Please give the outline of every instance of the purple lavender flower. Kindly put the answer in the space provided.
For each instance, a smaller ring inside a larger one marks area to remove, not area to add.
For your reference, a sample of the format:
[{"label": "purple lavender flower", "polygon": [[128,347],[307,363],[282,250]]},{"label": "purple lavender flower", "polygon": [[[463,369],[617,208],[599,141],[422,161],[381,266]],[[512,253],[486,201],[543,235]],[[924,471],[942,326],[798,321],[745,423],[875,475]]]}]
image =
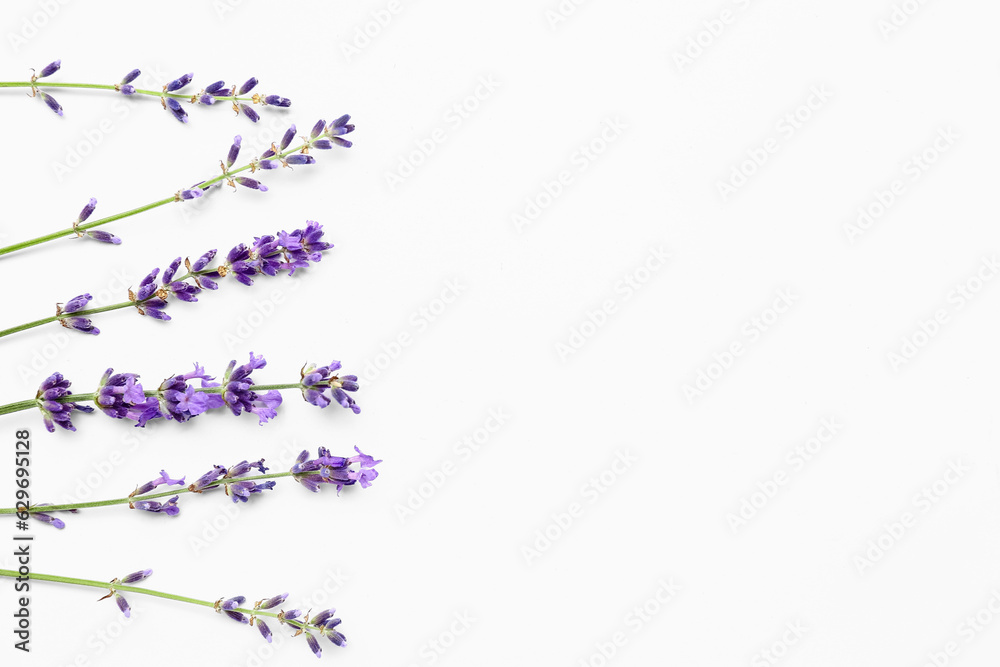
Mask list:
[{"label": "purple lavender flower", "polygon": [[270,105],[288,108],[291,104],[291,100],[277,95],[268,95],[264,97],[263,102],[266,105]]},{"label": "purple lavender flower", "polygon": [[351,133],[355,128],[354,124],[349,124],[350,115],[344,115],[332,122],[327,128],[327,134],[331,136],[333,142],[345,148],[349,148],[353,145],[349,140],[343,139],[342,135]]},{"label": "purple lavender flower", "polygon": [[87,236],[101,242],[117,245],[121,244],[121,239],[118,237],[108,232],[97,230],[92,230],[85,233]]},{"label": "purple lavender flower", "polygon": [[[57,529],[61,529],[65,528],[65,524],[62,520],[55,517],[48,513],[40,512],[31,512],[30,517],[53,526]],[[78,509],[72,509],[68,510],[57,510],[61,512],[77,513]],[[51,504],[49,503],[41,503],[32,507],[43,507]]]},{"label": "purple lavender flower", "polygon": [[311,364],[304,365],[300,373],[301,377],[300,386],[304,399],[308,402],[321,408],[327,407],[330,403],[335,401],[343,407],[351,409],[356,414],[360,412],[360,408],[346,392],[356,392],[359,388],[357,376],[353,375],[338,376],[333,373],[341,368],[341,362],[334,360],[329,366],[317,367]]},{"label": "purple lavender flower", "polygon": [[189,491],[196,493],[202,493],[212,484],[218,481],[223,475],[227,473],[227,468],[217,465],[199,478],[188,487]]},{"label": "purple lavender flower", "polygon": [[49,76],[53,74],[60,69],[61,65],[61,60],[57,60],[52,62],[45,66],[37,76],[37,78],[44,78]]},{"label": "purple lavender flower", "polygon": [[[83,333],[93,334],[95,336],[101,332],[88,317],[61,317],[58,323],[69,329],[74,329]],[[84,309],[92,298],[89,294],[81,294],[80,296],[70,299],[68,303],[64,306],[56,303],[56,316],[66,313],[75,313]]]},{"label": "purple lavender flower", "polygon": [[193,73],[187,73],[168,83],[164,88],[164,92],[174,92],[179,90],[189,84],[193,77]]},{"label": "purple lavender flower", "polygon": [[240,103],[239,108],[251,121],[255,123],[259,121],[260,117],[259,115],[251,106],[244,103]]},{"label": "purple lavender flower", "polygon": [[204,369],[195,362],[194,370],[184,374],[174,375],[162,382],[157,391],[157,404],[139,424],[141,426],[150,419],[159,417],[184,422],[211,409],[222,407],[224,403],[220,394],[196,391],[189,381],[195,379],[201,379],[201,388],[216,387],[220,385],[209,381],[215,378],[206,373]]},{"label": "purple lavender flower", "polygon": [[127,575],[120,580],[121,583],[126,585],[139,582],[144,580],[152,575],[153,571],[152,569],[144,569]]},{"label": "purple lavender flower", "polygon": [[183,486],[185,482],[185,478],[176,479],[172,479],[166,471],[161,470],[159,477],[146,483],[136,488],[128,497],[142,496],[149,493],[161,485],[176,485]]},{"label": "purple lavender flower", "polygon": [[94,408],[72,402],[59,400],[72,394],[69,390],[71,382],[65,379],[61,373],[55,372],[40,385],[36,398],[46,429],[50,432],[54,432],[54,426],[58,425],[65,430],[75,431],[76,429],[71,422],[72,411],[76,410],[87,413],[93,412]]},{"label": "purple lavender flower", "polygon": [[289,233],[283,231],[278,234],[278,242],[285,248],[286,261],[281,267],[289,269],[289,275],[293,275],[296,268],[306,268],[310,262],[319,262],[322,258],[322,252],[331,248],[333,244],[322,240],[323,235],[322,226],[314,221],[307,221],[307,227],[303,230],[295,230]]},{"label": "purple lavender flower", "polygon": [[96,208],[97,202],[96,198],[91,198],[85,207],[81,211],[74,226],[84,222],[89,218]]},{"label": "purple lavender flower", "polygon": [[204,191],[196,186],[190,189],[181,190],[175,194],[175,200],[177,201],[194,199],[202,197],[204,193]]},{"label": "purple lavender flower", "polygon": [[265,622],[263,618],[257,617],[253,617],[252,623],[256,623],[256,625],[263,638],[269,643],[272,643],[272,634],[270,629]]},{"label": "purple lavender flower", "polygon": [[258,79],[252,77],[244,83],[238,90],[238,95],[242,96],[246,94],[252,90],[258,83]]},{"label": "purple lavender flower", "polygon": [[250,360],[247,364],[236,367],[236,360],[231,361],[223,379],[223,399],[234,415],[239,415],[242,411],[251,412],[258,416],[261,425],[277,416],[275,408],[281,404],[282,399],[279,391],[273,390],[261,395],[251,389],[254,383],[250,376],[253,371],[266,366],[266,360],[261,356],[255,356],[251,351]]},{"label": "purple lavender flower", "polygon": [[235,177],[235,182],[247,188],[258,190],[261,192],[265,192],[269,190],[265,185],[254,179],[247,177]]},{"label": "purple lavender flower", "polygon": [[122,78],[120,85],[128,84],[133,82],[142,72],[138,69],[133,69],[127,74]]},{"label": "purple lavender flower", "polygon": [[141,73],[139,69],[134,69],[124,76],[121,82],[115,87],[118,91],[127,96],[135,94],[135,87],[131,84]]},{"label": "purple lavender flower", "polygon": [[310,133],[310,139],[316,139],[324,130],[326,125],[325,120],[319,119],[314,125]]},{"label": "purple lavender flower", "polygon": [[126,618],[130,618],[130,607],[125,598],[119,593],[115,592],[114,595],[115,600],[119,608],[123,613]]},{"label": "purple lavender flower", "polygon": [[225,96],[228,91],[225,85],[225,82],[220,80],[206,86],[205,91],[207,93],[214,96]]},{"label": "purple lavender flower", "polygon": [[311,143],[311,147],[313,148],[325,150],[332,149],[334,146],[333,142],[329,139],[316,139]]},{"label": "purple lavender flower", "polygon": [[265,610],[273,608],[284,603],[289,593],[283,593],[257,602],[254,607],[255,610]]},{"label": "purple lavender flower", "polygon": [[178,516],[180,509],[177,504],[179,496],[175,495],[163,503],[156,501],[148,500],[129,502],[129,508],[157,513],[163,513],[169,516]]},{"label": "purple lavender flower", "polygon": [[198,103],[205,105],[211,105],[215,104],[216,98],[212,95],[208,93],[203,93],[198,98]]},{"label": "purple lavender flower", "polygon": [[[317,459],[309,459],[309,450],[303,450],[290,470],[296,480],[311,491],[318,492],[321,484],[332,484],[336,486],[338,495],[343,488],[357,483],[367,489],[379,474],[375,466],[383,461],[362,453],[356,445],[357,456],[345,457],[332,456],[326,447],[319,447]],[[359,464],[357,469],[350,468],[354,464]]]},{"label": "purple lavender flower", "polygon": [[305,636],[309,647],[318,658],[322,656],[322,650],[318,642],[312,634],[308,632],[305,632]]},{"label": "purple lavender flower", "polygon": [[286,159],[286,163],[292,165],[296,165],[315,164],[315,158],[310,155],[297,153],[289,156]]},{"label": "purple lavender flower", "polygon": [[230,147],[226,161],[226,169],[231,168],[237,159],[241,148],[241,135],[234,136],[233,145]]},{"label": "purple lavender flower", "polygon": [[48,107],[59,116],[63,116],[63,109],[59,103],[50,95],[47,93],[42,91],[38,91],[39,96]]},{"label": "purple lavender flower", "polygon": [[333,643],[338,646],[342,646],[346,641],[346,637],[341,633],[335,629],[341,623],[341,619],[333,617],[335,613],[336,609],[330,609],[317,613],[312,619],[312,625],[319,627],[319,634],[328,638]]},{"label": "purple lavender flower", "polygon": [[224,613],[230,618],[238,622],[245,624],[250,621],[244,613],[235,610],[245,602],[245,596],[235,596],[235,597],[216,603],[216,608],[220,613]]},{"label": "purple lavender flower", "polygon": [[179,122],[188,123],[188,114],[177,100],[173,98],[166,98],[166,105],[168,109]]},{"label": "purple lavender flower", "polygon": [[288,147],[295,136],[296,132],[296,127],[293,123],[288,129],[283,136],[281,141],[279,145],[280,151],[284,151]]},{"label": "purple lavender flower", "polygon": [[[113,368],[108,368],[101,380],[94,400],[97,406],[107,415],[114,418],[131,418],[137,420],[146,403],[146,397],[142,386],[138,381],[138,375],[131,373],[125,373],[113,374]],[[139,406],[138,413],[135,406]]]}]

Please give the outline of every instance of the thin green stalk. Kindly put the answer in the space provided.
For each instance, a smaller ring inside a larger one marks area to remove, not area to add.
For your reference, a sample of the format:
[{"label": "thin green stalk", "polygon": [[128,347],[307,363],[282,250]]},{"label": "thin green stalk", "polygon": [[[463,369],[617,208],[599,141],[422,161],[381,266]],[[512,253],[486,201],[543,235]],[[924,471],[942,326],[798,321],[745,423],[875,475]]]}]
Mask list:
[{"label": "thin green stalk", "polygon": [[[57,505],[34,505],[27,510],[28,513],[66,511],[77,509],[85,509],[117,505],[157,499],[192,492],[188,487],[173,490],[139,496],[119,498],[110,500],[86,502]],[[245,476],[227,479],[221,479],[204,486],[203,490],[218,487],[228,482],[243,481],[252,481],[274,479],[292,476],[293,472],[282,472],[280,473],[271,473],[254,476]],[[0,508],[0,515],[16,514],[25,511],[14,508]]]},{"label": "thin green stalk", "polygon": [[[43,243],[84,231],[147,211],[175,201],[184,201],[173,195],[167,198],[117,214],[61,230],[42,236],[0,248],[0,256],[14,252]],[[256,158],[242,167],[230,169],[215,177],[199,183],[196,187],[206,190],[211,186],[228,179],[235,175],[256,167]],[[275,160],[287,157],[311,145],[311,142],[306,142],[266,159]]]},{"label": "thin green stalk", "polygon": [[[125,592],[146,595],[167,599],[210,608],[215,608],[216,602],[187,597],[113,582],[107,582],[31,572],[25,575],[21,575],[15,570],[0,569],[0,577],[17,578],[22,578],[96,588],[110,591]],[[275,612],[239,607],[232,610],[243,613],[247,615],[262,616],[279,619],[295,628],[318,630],[318,628],[295,620],[285,619]]]},{"label": "thin green stalk", "polygon": [[[66,83],[43,81],[20,81],[0,82],[0,88],[61,88],[107,90],[118,91],[119,85],[109,84]],[[188,93],[168,92],[135,88],[133,93],[148,96],[190,100],[190,98],[199,96],[194,93]],[[222,96],[212,95],[217,100],[224,100],[255,103],[254,97]]]}]

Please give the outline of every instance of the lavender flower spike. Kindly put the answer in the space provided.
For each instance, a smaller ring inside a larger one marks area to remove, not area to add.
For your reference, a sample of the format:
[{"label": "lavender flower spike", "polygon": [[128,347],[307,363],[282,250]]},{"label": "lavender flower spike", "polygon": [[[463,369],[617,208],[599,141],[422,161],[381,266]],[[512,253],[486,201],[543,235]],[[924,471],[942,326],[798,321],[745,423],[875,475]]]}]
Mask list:
[{"label": "lavender flower spike", "polygon": [[346,391],[355,392],[359,389],[358,378],[354,375],[337,376],[333,373],[341,368],[341,363],[335,360],[328,366],[320,367],[310,364],[305,365],[300,372],[301,377],[300,386],[303,397],[306,401],[321,408],[327,407],[331,402],[335,401],[343,407],[351,409],[356,414],[360,412],[360,408],[350,396],[346,395]]},{"label": "lavender flower spike", "polygon": [[[290,470],[296,480],[311,491],[318,492],[322,483],[336,485],[338,494],[346,486],[359,484],[364,488],[368,488],[378,475],[375,466],[383,462],[361,452],[356,446],[357,456],[347,457],[332,456],[326,447],[319,447],[317,458],[309,460],[309,450],[303,450]],[[359,465],[357,469],[350,468],[355,464]]]},{"label": "lavender flower spike", "polygon": [[96,393],[95,402],[100,409],[108,416],[120,419],[129,417],[137,420],[136,406],[145,407],[146,397],[142,386],[138,381],[138,376],[132,373],[125,373],[113,374],[113,368],[108,368],[103,377]]},{"label": "lavender flower spike", "polygon": [[58,400],[70,394],[69,388],[71,383],[58,372],[48,377],[40,386],[36,396],[36,401],[42,413],[45,426],[49,432],[54,432],[56,423],[62,428],[71,431],[76,430],[71,421],[71,413],[75,410],[87,413],[93,412],[94,408],[71,402],[65,402]]},{"label": "lavender flower spike", "polygon": [[223,399],[234,415],[239,415],[242,411],[251,412],[257,415],[261,425],[277,416],[276,409],[282,402],[280,392],[273,390],[261,396],[251,389],[254,383],[250,376],[253,371],[266,366],[266,361],[263,356],[255,356],[251,351],[249,363],[236,367],[235,359],[231,362],[223,378]]}]

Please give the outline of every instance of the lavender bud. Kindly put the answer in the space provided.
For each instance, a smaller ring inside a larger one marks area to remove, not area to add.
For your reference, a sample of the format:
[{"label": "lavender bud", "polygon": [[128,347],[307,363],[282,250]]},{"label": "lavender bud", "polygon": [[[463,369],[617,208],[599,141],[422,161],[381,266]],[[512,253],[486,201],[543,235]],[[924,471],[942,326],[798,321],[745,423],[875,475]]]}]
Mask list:
[{"label": "lavender bud", "polygon": [[97,327],[93,326],[92,322],[89,318],[77,317],[71,317],[59,320],[62,326],[93,335],[99,335],[100,331]]},{"label": "lavender bud", "polygon": [[284,594],[277,595],[262,601],[257,604],[255,608],[264,610],[273,608],[284,603],[289,593],[282,593]]},{"label": "lavender bud", "polygon": [[170,82],[166,86],[166,92],[173,92],[179,90],[189,84],[193,77],[193,73],[188,73]]},{"label": "lavender bud", "polygon": [[293,154],[286,159],[287,164],[296,165],[315,164],[315,159],[313,156],[305,154]]},{"label": "lavender bud", "polygon": [[244,103],[240,103],[240,108],[245,115],[253,122],[255,123],[259,121],[259,114],[250,106]]},{"label": "lavender bud", "polygon": [[61,65],[61,60],[57,60],[45,66],[37,76],[37,78],[44,78],[49,76],[59,70]]},{"label": "lavender bud", "polygon": [[258,629],[263,637],[268,643],[272,643],[272,634],[269,628],[262,618],[256,617],[255,622]]},{"label": "lavender bud", "polygon": [[108,232],[95,230],[93,231],[88,231],[87,236],[101,242],[117,245],[121,244],[121,239],[118,237]]},{"label": "lavender bud", "polygon": [[262,169],[272,169],[279,168],[280,164],[274,160],[262,160],[258,162],[258,167]]},{"label": "lavender bud", "polygon": [[168,98],[166,101],[167,107],[178,121],[185,123],[188,122],[188,114],[177,100],[173,98]]},{"label": "lavender bud", "polygon": [[310,144],[313,148],[326,150],[333,148],[333,143],[328,139],[316,139]]},{"label": "lavender bud", "polygon": [[296,133],[296,127],[293,123],[289,128],[284,134],[280,143],[280,150],[283,151],[289,146],[291,142],[294,138]]},{"label": "lavender bud", "polygon": [[248,188],[258,190],[265,193],[268,189],[265,185],[254,179],[246,177],[236,177],[235,179],[236,183]]},{"label": "lavender bud", "polygon": [[205,92],[209,94],[214,96],[222,94],[223,95],[228,91],[225,86],[225,82],[220,80],[212,83],[205,88]]},{"label": "lavender bud", "polygon": [[76,223],[81,223],[87,220],[96,208],[97,202],[96,198],[91,198],[88,203],[81,211],[77,219]]},{"label": "lavender bud", "polygon": [[192,271],[201,271],[213,259],[218,250],[212,249],[201,256],[192,266]]},{"label": "lavender bud", "polygon": [[135,572],[134,572],[122,578],[120,583],[127,584],[135,583],[145,579],[152,575],[153,571],[152,569],[147,569]]},{"label": "lavender bud", "polygon": [[60,116],[64,115],[63,114],[63,110],[60,104],[50,95],[42,91],[38,91],[41,98],[50,109]]},{"label": "lavender bud", "polygon": [[129,84],[137,78],[142,72],[138,69],[134,69],[124,76],[119,85]]},{"label": "lavender bud", "polygon": [[313,139],[317,138],[325,129],[325,121],[321,119],[322,120],[317,121],[310,133],[310,138]]},{"label": "lavender bud", "polygon": [[282,97],[278,95],[267,95],[264,99],[264,104],[269,105],[281,107],[290,107],[291,103],[290,99]]},{"label": "lavender bud", "polygon": [[349,148],[353,145],[351,141],[341,138],[343,137],[335,136],[331,138],[331,141],[344,148]]},{"label": "lavender bud", "polygon": [[181,257],[176,257],[168,266],[164,272],[161,279],[161,284],[165,286],[171,283],[181,263],[182,259]]},{"label": "lavender bud", "polygon": [[199,198],[203,196],[204,191],[199,188],[194,188],[180,191],[176,196],[181,200],[187,200]]},{"label": "lavender bud", "polygon": [[216,101],[215,97],[207,93],[202,95],[198,98],[198,102],[203,105],[213,105]]},{"label": "lavender bud", "polygon": [[115,600],[118,606],[123,613],[126,618],[130,618],[130,608],[127,602],[123,596],[116,592],[115,595]]},{"label": "lavender bud", "polygon": [[31,512],[30,517],[51,525],[58,529],[62,529],[66,527],[63,521],[48,514],[40,512]]},{"label": "lavender bud", "polygon": [[249,92],[258,84],[258,79],[252,77],[244,83],[238,90],[238,95],[244,95]]},{"label": "lavender bud", "polygon": [[332,133],[332,129],[341,128],[347,126],[351,117],[348,113],[342,116],[331,122],[329,127]]},{"label": "lavender bud", "polygon": [[89,293],[85,293],[74,298],[67,302],[62,309],[62,312],[67,313],[73,313],[82,310],[93,297]]},{"label": "lavender bud", "polygon": [[119,87],[122,94],[127,96],[135,94],[135,88],[130,84],[125,84]]},{"label": "lavender bud", "polygon": [[226,162],[227,169],[233,166],[239,155],[241,144],[241,136],[237,134],[234,138],[233,143],[229,151]]},{"label": "lavender bud", "polygon": [[322,653],[322,650],[318,642],[312,634],[306,633],[307,643],[309,647],[317,657],[321,657]]}]

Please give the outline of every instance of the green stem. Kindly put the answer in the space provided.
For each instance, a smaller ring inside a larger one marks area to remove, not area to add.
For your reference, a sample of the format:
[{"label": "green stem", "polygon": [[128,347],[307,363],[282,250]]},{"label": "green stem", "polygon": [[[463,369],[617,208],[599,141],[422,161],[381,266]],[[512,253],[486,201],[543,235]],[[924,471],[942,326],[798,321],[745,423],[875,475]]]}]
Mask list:
[{"label": "green stem", "polygon": [[[139,496],[119,498],[110,500],[75,503],[56,505],[33,505],[27,511],[28,513],[66,511],[77,509],[85,509],[117,505],[168,497],[192,492],[188,487],[162,492]],[[224,485],[228,482],[243,481],[252,481],[274,479],[292,476],[293,472],[283,472],[279,473],[271,473],[254,476],[244,476],[235,478],[221,479],[206,485],[203,490],[214,488]],[[22,511],[15,508],[0,508],[0,515],[16,514]]]},{"label": "green stem", "polygon": [[[133,593],[152,596],[205,607],[214,608],[216,603],[209,601],[157,591],[149,589],[115,583],[45,574],[31,572],[26,575],[21,575],[15,570],[0,569],[0,577],[16,578],[23,577],[32,580],[44,581],[96,588],[104,590]],[[232,610],[249,615],[279,618],[278,613],[241,607]],[[284,619],[284,622],[296,628],[303,628],[309,630],[320,630],[314,626],[308,625],[298,621]]]},{"label": "green stem", "polygon": [[[36,80],[35,82],[27,81],[0,82],[0,88],[60,88],[105,90],[118,91],[118,86],[110,84],[65,83]],[[188,93],[168,92],[135,88],[133,93],[148,96],[190,100],[194,96],[198,95],[194,93]],[[224,100],[255,103],[252,97],[224,96],[212,96],[217,100]]]},{"label": "green stem", "polygon": [[[86,223],[55,232],[8,246],[0,247],[0,256],[73,234],[79,231],[83,231],[144,212],[175,201],[180,201],[175,195],[170,197],[127,211]],[[241,167],[227,170],[225,173],[200,183],[196,187],[206,191],[210,186],[230,178],[234,175],[250,169],[256,165],[256,159]],[[273,160],[281,159],[311,145],[311,140],[266,159]],[[317,138],[327,136],[326,131]]]},{"label": "green stem", "polygon": [[3,415],[24,410],[33,408],[38,406],[38,402],[35,398],[30,400],[22,401],[2,406],[0,406],[0,415]]}]

